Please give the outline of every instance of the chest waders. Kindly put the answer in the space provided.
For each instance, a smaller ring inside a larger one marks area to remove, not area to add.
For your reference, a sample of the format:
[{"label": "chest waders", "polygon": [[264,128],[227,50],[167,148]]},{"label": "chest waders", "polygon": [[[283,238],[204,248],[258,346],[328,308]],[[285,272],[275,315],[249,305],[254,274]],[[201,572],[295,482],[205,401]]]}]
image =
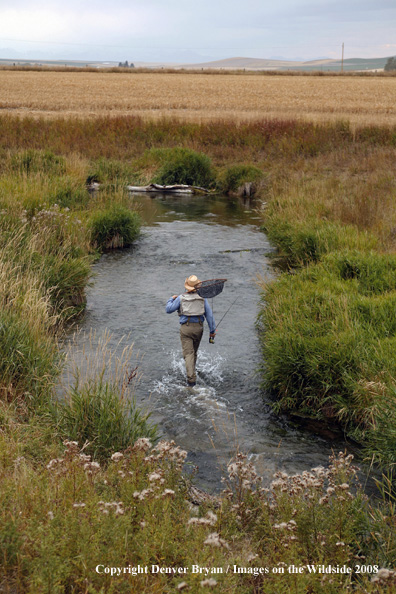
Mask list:
[{"label": "chest waders", "polygon": [[180,325],[180,335],[184,360],[185,360],[188,384],[192,386],[196,384],[196,362],[198,349],[202,338],[203,330],[203,321],[193,322],[190,321],[192,317],[200,317],[204,315],[205,311],[205,303],[203,298],[196,293],[186,293],[181,296],[179,312],[179,316],[183,315],[188,317],[188,321]]}]

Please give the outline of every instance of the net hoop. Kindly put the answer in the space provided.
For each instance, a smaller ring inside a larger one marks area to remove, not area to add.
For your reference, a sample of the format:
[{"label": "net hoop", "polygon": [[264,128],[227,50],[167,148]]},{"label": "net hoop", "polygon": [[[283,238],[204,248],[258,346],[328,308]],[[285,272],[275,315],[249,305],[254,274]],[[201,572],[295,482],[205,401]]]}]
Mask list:
[{"label": "net hoop", "polygon": [[228,279],[210,279],[208,280],[202,281],[196,286],[196,290],[199,296],[203,298],[212,298],[216,296],[222,292],[225,283]]}]

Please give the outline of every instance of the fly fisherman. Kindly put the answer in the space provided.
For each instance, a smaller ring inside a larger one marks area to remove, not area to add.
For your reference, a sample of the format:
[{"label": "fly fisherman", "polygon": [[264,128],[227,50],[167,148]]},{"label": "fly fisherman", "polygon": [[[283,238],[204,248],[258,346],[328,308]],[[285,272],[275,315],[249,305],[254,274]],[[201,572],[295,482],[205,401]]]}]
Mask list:
[{"label": "fly fisherman", "polygon": [[198,349],[203,335],[203,326],[204,318],[206,318],[210,332],[210,339],[214,339],[216,327],[212,311],[207,300],[198,295],[196,288],[200,281],[194,274],[185,280],[185,285],[186,292],[178,296],[174,295],[169,299],[166,305],[166,313],[171,313],[178,311],[180,322],[180,334],[187,375],[187,382],[188,386],[192,387],[196,385],[196,362]]}]

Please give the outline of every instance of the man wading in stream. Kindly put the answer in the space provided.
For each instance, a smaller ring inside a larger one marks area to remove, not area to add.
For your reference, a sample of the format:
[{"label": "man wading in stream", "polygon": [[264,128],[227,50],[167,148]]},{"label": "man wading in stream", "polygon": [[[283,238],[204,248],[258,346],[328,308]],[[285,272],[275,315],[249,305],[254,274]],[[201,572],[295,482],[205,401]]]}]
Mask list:
[{"label": "man wading in stream", "polygon": [[187,382],[188,386],[192,387],[196,385],[196,362],[198,349],[203,335],[203,326],[204,318],[206,318],[210,332],[210,337],[214,339],[216,327],[212,311],[207,300],[200,297],[196,291],[196,288],[200,281],[194,274],[185,280],[185,285],[186,293],[179,295],[173,295],[168,301],[166,305],[166,313],[171,313],[178,311],[180,318],[180,334],[187,375]]}]

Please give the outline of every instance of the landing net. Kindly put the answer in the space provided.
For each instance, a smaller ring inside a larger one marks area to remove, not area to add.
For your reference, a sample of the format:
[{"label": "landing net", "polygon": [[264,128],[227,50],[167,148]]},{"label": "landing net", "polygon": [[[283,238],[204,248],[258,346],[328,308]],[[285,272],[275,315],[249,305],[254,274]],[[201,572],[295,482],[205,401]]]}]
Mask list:
[{"label": "landing net", "polygon": [[201,281],[197,286],[197,292],[200,297],[205,298],[212,298],[216,296],[221,293],[224,287],[224,283],[228,280],[226,279],[210,279],[212,280]]}]

